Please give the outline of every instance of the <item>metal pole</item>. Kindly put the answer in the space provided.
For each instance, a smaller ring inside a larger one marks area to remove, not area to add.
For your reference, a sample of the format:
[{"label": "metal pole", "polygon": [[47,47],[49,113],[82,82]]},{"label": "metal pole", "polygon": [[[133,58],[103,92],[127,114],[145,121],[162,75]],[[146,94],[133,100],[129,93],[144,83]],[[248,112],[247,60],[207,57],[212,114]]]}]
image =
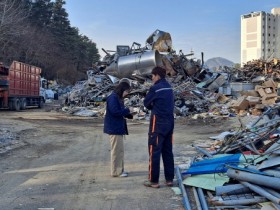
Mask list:
[{"label": "metal pole", "polygon": [[222,206],[226,205],[225,206],[244,205],[247,205],[259,203],[266,202],[267,200],[266,198],[262,197],[254,197],[256,198],[244,199],[232,200],[218,201],[214,200],[216,201],[210,201],[215,205]]},{"label": "metal pole", "polygon": [[216,196],[227,195],[238,194],[242,194],[252,192],[249,188],[244,186],[241,184],[233,184],[229,185],[221,186],[216,186],[215,188]]},{"label": "metal pole", "polygon": [[203,210],[208,210],[209,209],[208,206],[207,202],[204,195],[203,190],[201,188],[197,188],[198,195],[200,200],[201,205]]},{"label": "metal pole", "polygon": [[262,188],[274,196],[280,199],[280,193],[279,193],[276,191],[270,188],[262,187]]},{"label": "metal pole", "polygon": [[[280,171],[275,167],[272,168],[274,169],[265,169],[260,172],[262,172],[268,175],[269,176],[280,178]],[[248,165],[246,168],[248,169],[259,170],[257,167],[257,166],[252,165]]]},{"label": "metal pole", "polygon": [[203,210],[201,206],[201,205],[198,193],[196,189],[196,187],[191,187],[193,192],[194,196],[197,206],[197,210]]},{"label": "metal pole", "polygon": [[184,186],[182,182],[181,171],[180,173],[180,168],[177,166],[175,169],[178,182],[179,182],[179,186],[182,192],[183,198],[183,202],[185,209],[186,210],[191,210],[190,202],[189,202],[187,194]]},{"label": "metal pole", "polygon": [[193,144],[191,145],[196,148],[198,151],[202,153],[208,157],[212,158],[213,156],[207,151]]},{"label": "metal pole", "polygon": [[280,190],[280,178],[267,176],[252,173],[234,169],[229,168],[227,172],[227,176],[234,179],[241,181],[247,181],[256,184],[261,185],[275,189]]},{"label": "metal pole", "polygon": [[265,197],[274,203],[279,204],[280,204],[280,199],[274,196],[260,187],[256,185],[250,184],[252,183],[245,182],[241,182],[241,184],[242,184],[247,187],[248,187],[253,191],[264,197]]},{"label": "metal pole", "polygon": [[233,206],[218,206],[210,207],[210,209],[218,210],[225,209],[236,209],[234,210],[239,209],[247,209],[248,210],[248,206],[235,205]]}]

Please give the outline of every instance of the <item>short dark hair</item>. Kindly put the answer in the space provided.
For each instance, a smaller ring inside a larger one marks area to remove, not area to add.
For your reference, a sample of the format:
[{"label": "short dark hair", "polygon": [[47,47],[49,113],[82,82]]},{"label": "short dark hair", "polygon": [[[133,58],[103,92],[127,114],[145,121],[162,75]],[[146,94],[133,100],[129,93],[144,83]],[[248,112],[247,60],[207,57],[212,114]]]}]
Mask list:
[{"label": "short dark hair", "polygon": [[161,78],[165,78],[166,74],[166,70],[163,68],[159,66],[157,66],[152,69],[152,74],[157,75],[161,76],[159,77]]},{"label": "short dark hair", "polygon": [[123,92],[130,89],[130,84],[129,84],[126,82],[122,82],[118,84],[115,88],[114,92],[121,98],[122,98],[123,94]]}]

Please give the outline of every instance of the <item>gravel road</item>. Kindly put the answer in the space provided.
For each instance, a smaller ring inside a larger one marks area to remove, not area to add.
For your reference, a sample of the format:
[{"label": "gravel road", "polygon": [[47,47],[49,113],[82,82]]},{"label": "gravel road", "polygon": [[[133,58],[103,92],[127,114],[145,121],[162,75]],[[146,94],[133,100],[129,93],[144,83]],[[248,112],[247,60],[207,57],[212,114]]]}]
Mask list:
[{"label": "gravel road", "polygon": [[[14,136],[13,143],[2,148],[0,155],[0,210],[7,210],[15,209],[32,210],[42,208],[48,208],[56,210],[113,210],[140,209],[155,210],[159,209],[178,210],[183,209],[181,196],[175,195],[171,188],[164,186],[164,177],[161,170],[160,189],[145,188],[141,183],[147,178],[148,162],[147,139],[148,121],[128,121],[129,133],[125,141],[125,170],[129,172],[129,178],[111,178],[110,173],[110,147],[108,136],[102,132],[103,128],[103,119],[84,117],[75,117],[58,112],[41,109],[28,109],[22,112],[0,111],[0,129],[9,131]],[[205,123],[195,124],[182,120],[176,122],[175,129],[174,155],[176,164],[185,164],[197,152],[190,146],[192,143],[210,145],[209,135],[216,135],[225,130],[228,122],[217,123],[213,124]]]}]

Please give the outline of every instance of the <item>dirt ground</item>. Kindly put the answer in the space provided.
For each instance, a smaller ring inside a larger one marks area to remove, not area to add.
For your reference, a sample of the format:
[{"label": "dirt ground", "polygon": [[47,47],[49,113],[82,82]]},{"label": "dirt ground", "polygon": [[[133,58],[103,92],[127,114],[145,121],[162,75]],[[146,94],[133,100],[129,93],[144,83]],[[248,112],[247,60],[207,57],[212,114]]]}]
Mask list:
[{"label": "dirt ground", "polygon": [[[58,210],[113,210],[140,209],[155,210],[159,209],[178,210],[183,210],[182,197],[175,194],[172,189],[164,186],[163,168],[161,166],[160,189],[145,188],[142,183],[147,178],[148,164],[148,157],[147,138],[148,122],[129,120],[128,125],[130,134],[125,141],[125,170],[129,172],[129,178],[111,178],[110,173],[110,147],[108,136],[102,132],[103,128],[103,119],[91,117],[76,117],[45,108],[43,109],[30,109],[19,112],[0,110],[0,129],[8,129],[16,134],[16,141],[8,147],[8,151],[0,153],[0,210],[7,210],[15,209],[30,210],[41,208],[48,208]],[[209,137],[217,135],[226,130],[232,124],[228,118],[217,122],[196,122],[183,119],[178,119],[175,125],[175,137],[174,148],[175,164],[186,164],[197,153],[190,144],[210,145]]]}]

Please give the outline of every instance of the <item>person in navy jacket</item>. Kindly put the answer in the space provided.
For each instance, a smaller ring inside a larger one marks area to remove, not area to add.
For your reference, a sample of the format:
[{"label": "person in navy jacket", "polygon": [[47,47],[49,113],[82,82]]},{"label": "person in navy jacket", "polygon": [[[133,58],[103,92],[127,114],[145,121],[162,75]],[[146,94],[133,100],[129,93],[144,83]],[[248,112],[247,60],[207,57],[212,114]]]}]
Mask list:
[{"label": "person in navy jacket", "polygon": [[144,106],[151,111],[148,138],[149,164],[149,175],[148,180],[144,181],[144,185],[148,187],[159,188],[160,161],[160,157],[162,154],[163,163],[164,167],[165,183],[168,186],[173,186],[174,172],[174,160],[172,148],[173,141],[174,119],[173,111],[174,109],[174,97],[172,88],[165,78],[166,74],[166,70],[161,67],[155,67],[152,71],[152,80],[154,84],[150,89],[144,100]]},{"label": "person in navy jacket", "polygon": [[130,89],[130,85],[126,82],[121,82],[110,95],[106,99],[107,106],[106,107],[106,112],[104,122],[104,133],[109,134],[110,141],[111,145],[111,176],[116,177],[126,177],[129,175],[124,170],[124,145],[123,141],[124,139],[124,135],[128,135],[128,131],[127,127],[126,118],[132,119],[134,117],[130,113],[130,109],[124,106],[123,98],[128,94]]}]

